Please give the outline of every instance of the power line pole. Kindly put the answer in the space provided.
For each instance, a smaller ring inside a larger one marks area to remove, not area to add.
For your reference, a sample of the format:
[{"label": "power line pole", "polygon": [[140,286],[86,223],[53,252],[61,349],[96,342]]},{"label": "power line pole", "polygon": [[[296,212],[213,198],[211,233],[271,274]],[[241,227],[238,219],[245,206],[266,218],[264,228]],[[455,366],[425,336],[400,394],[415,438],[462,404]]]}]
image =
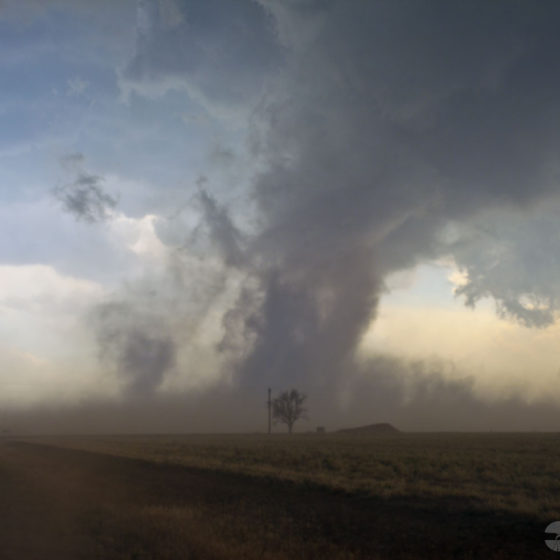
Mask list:
[{"label": "power line pole", "polygon": [[271,434],[271,425],[272,407],[271,392],[271,388],[268,388],[268,398],[267,402],[268,410],[268,434]]}]

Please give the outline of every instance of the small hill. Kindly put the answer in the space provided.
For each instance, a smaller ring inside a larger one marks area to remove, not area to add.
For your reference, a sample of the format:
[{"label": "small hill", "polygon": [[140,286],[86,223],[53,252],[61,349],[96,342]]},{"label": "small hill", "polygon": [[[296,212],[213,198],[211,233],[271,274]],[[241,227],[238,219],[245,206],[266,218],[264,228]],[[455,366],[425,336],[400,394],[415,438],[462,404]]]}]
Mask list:
[{"label": "small hill", "polygon": [[369,425],[343,429],[339,430],[339,432],[344,433],[366,435],[366,434],[377,435],[392,435],[402,433],[392,425],[388,423],[376,423]]}]

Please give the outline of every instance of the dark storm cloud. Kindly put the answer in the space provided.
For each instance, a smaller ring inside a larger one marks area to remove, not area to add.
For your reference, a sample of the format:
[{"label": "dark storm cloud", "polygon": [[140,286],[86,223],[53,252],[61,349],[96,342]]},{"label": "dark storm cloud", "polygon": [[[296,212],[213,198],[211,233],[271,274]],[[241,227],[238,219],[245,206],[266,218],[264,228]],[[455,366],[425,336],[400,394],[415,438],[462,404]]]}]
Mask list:
[{"label": "dark storm cloud", "polygon": [[[223,267],[209,291],[200,286],[199,321],[215,300],[232,268],[244,275],[237,303],[223,311],[224,336],[217,349],[231,354],[238,387],[308,385],[326,391],[329,403],[349,379],[359,389],[362,369],[353,359],[363,333],[374,319],[388,274],[443,255],[452,255],[470,277],[460,293],[470,305],[487,295],[495,298],[500,312],[531,326],[551,323],[558,305],[555,295],[546,285],[560,282],[560,268],[550,265],[555,243],[539,245],[544,236],[529,234],[526,244],[518,243],[511,216],[522,216],[541,201],[558,195],[557,157],[560,147],[560,97],[558,3],[383,1],[344,0],[325,2],[175,2],[173,16],[162,17],[161,4],[146,0],[138,3],[138,45],[122,77],[141,92],[174,80],[190,85],[206,98],[234,108],[243,102],[251,107],[250,146],[257,165],[248,199],[258,231],[239,231],[245,214],[235,220],[216,197],[201,189],[198,200],[204,244],[188,229],[168,237],[188,239],[183,251],[195,253],[198,245],[221,257]],[[420,374],[411,366],[378,361],[372,365],[372,392],[353,393],[355,410],[366,409],[369,394],[403,412],[440,410],[452,415],[452,403],[468,412],[487,409],[475,397],[470,382],[445,382],[446,372]],[[173,362],[158,357],[172,354],[164,343],[141,343],[156,336],[148,318],[146,334],[132,339],[130,346],[153,348],[147,361],[155,372],[147,386],[154,388]],[[508,247],[505,258],[492,257],[492,239],[482,242],[464,232],[495,212],[503,212],[500,243]],[[127,364],[128,335],[115,335],[124,342],[114,354],[118,363]],[[460,224],[460,239],[448,240],[442,233],[451,221]],[[190,314],[185,304],[168,309],[172,318]],[[539,280],[531,280],[535,251],[539,251]],[[546,236],[555,240],[559,229],[551,220]],[[503,405],[504,417],[520,403]],[[411,402],[401,405],[412,382]],[[180,276],[189,277],[188,268],[179,267]]]},{"label": "dark storm cloud", "polygon": [[[337,377],[349,368],[356,345],[375,313],[386,275],[453,249],[441,243],[437,235],[448,220],[469,220],[481,210],[504,205],[521,208],[556,189],[550,168],[560,140],[555,99],[560,90],[555,53],[560,51],[560,41],[554,27],[555,4],[545,2],[537,7],[507,2],[344,2],[262,2],[275,24],[271,26],[253,2],[236,8],[234,21],[258,23],[256,36],[232,35],[237,26],[224,34],[225,11],[178,4],[184,17],[164,33],[157,3],[140,2],[139,48],[127,71],[130,78],[156,80],[165,76],[187,77],[206,67],[201,45],[214,52],[219,65],[227,65],[227,73],[213,72],[229,84],[221,93],[235,103],[237,85],[265,79],[272,60],[256,58],[247,45],[261,44],[267,57],[275,29],[285,48],[285,66],[277,71],[282,87],[270,92],[254,113],[256,154],[264,165],[253,186],[252,199],[257,207],[262,231],[249,242],[249,259],[241,254],[238,231],[214,199],[202,192],[200,200],[205,222],[227,265],[244,265],[262,299],[262,306],[248,313],[242,309],[232,315],[246,317],[240,328],[253,330],[254,348],[240,368],[247,376]],[[514,286],[509,296],[494,288],[491,293],[511,314],[520,317],[518,288]],[[213,96],[216,84],[200,80],[201,91]],[[215,49],[218,36],[231,50],[231,55]],[[537,311],[526,322],[538,323]],[[462,290],[472,304],[477,298]]]},{"label": "dark storm cloud", "polygon": [[280,54],[271,32],[271,22],[266,13],[256,2],[246,1],[233,4],[220,0],[192,1],[177,1],[137,0],[137,42],[135,55],[125,68],[122,76],[126,84],[141,91],[161,87],[166,88],[166,83],[187,85],[193,93],[200,94],[210,101],[228,105],[245,105],[248,99],[255,99],[262,94],[266,77],[277,68]]},{"label": "dark storm cloud", "polygon": [[[255,320],[256,344],[243,369],[250,377],[271,375],[278,379],[337,378],[352,369],[351,359],[361,335],[374,316],[387,274],[450,252],[454,247],[441,242],[439,233],[450,219],[468,223],[481,212],[506,207],[520,211],[558,190],[553,170],[560,141],[556,97],[560,92],[556,53],[560,51],[560,40],[553,23],[560,10],[556,4],[544,2],[537,7],[506,2],[333,2],[319,12],[318,28],[298,31],[306,40],[293,39],[281,94],[269,97],[259,110],[262,134],[254,142],[255,151],[266,163],[265,170],[257,177],[253,193],[264,227],[251,249],[267,264],[258,270],[265,301]],[[538,284],[520,282],[506,275],[487,292],[498,301],[500,311],[529,325],[550,322],[555,305],[543,310],[523,305],[523,297],[546,298]],[[305,3],[263,3],[279,21],[278,29],[301,25],[298,10],[313,7]],[[467,259],[463,251],[459,264],[490,278],[490,262]],[[512,248],[513,269],[532,270],[526,252]],[[464,287],[463,293],[471,304],[477,299]]]},{"label": "dark storm cloud", "polygon": [[[102,187],[103,178],[98,176],[80,172],[73,182],[62,186],[57,187],[54,191],[55,196],[61,203],[64,209],[78,219],[91,223],[101,222],[109,218],[112,209],[116,207],[117,201],[114,197],[104,191]],[[79,161],[74,158],[71,162],[75,164]]]}]

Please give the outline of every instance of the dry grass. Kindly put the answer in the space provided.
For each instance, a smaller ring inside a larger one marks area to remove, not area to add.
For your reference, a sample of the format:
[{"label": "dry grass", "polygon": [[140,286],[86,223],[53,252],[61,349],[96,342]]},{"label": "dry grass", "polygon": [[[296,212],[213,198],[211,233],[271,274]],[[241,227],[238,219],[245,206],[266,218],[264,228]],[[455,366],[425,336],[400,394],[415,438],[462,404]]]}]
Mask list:
[{"label": "dry grass", "polygon": [[61,438],[49,441],[56,445],[169,464],[245,474],[311,484],[351,493],[362,493],[378,497],[402,497],[435,498],[443,496],[470,499],[479,503],[480,507],[533,514],[544,519],[560,518],[560,436],[556,434],[404,434],[396,436],[359,436],[343,434],[301,434],[290,436],[238,435],[132,436]]},{"label": "dry grass", "polygon": [[43,438],[0,445],[0,539],[4,542],[2,558],[141,559],[322,559],[345,560],[364,558],[538,558],[547,552],[543,542],[544,526],[560,517],[560,504],[557,475],[560,471],[560,441],[555,434],[428,434],[373,437],[362,436],[301,434],[292,436],[237,435],[133,436]]}]

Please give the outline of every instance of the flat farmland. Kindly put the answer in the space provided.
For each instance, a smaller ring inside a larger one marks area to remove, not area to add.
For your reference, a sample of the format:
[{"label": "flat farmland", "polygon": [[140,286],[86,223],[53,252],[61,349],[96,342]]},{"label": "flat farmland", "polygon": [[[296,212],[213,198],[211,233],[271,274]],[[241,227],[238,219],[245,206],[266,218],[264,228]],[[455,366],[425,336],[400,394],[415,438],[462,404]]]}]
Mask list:
[{"label": "flat farmland", "polygon": [[400,558],[540,558],[550,553],[544,543],[544,529],[551,521],[560,520],[560,437],[556,434],[404,434],[385,436],[343,434],[235,435],[80,436],[6,439],[0,445],[0,530],[6,558]]}]

